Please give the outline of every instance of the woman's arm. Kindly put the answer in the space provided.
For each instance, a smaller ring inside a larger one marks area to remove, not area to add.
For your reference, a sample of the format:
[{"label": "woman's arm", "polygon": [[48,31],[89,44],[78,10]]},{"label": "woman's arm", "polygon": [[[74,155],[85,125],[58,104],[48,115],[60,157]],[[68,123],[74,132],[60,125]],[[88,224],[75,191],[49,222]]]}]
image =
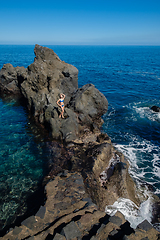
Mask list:
[{"label": "woman's arm", "polygon": [[65,98],[65,94],[63,94],[63,98]]},{"label": "woman's arm", "polygon": [[57,105],[60,106],[61,106],[59,103],[60,99],[57,101]]}]

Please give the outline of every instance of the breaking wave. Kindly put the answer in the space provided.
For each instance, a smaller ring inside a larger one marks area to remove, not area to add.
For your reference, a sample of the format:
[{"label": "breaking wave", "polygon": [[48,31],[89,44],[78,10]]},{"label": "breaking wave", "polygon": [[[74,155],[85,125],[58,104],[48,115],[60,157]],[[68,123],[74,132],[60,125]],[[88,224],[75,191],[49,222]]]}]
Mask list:
[{"label": "breaking wave", "polygon": [[105,212],[111,216],[112,216],[118,211],[122,213],[127,221],[130,222],[131,227],[135,229],[137,226],[139,224],[146,219],[149,221],[147,222],[151,222],[152,216],[152,210],[151,199],[149,198],[138,207],[135,203],[128,199],[122,198],[120,198],[116,201],[115,201],[113,205],[110,205],[106,206],[105,211]]}]

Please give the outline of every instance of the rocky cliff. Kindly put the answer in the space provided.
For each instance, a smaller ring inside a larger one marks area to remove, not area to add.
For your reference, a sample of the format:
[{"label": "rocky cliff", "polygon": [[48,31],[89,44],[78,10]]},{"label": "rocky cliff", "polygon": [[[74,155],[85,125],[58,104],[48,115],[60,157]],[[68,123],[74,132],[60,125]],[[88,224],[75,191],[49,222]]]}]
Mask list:
[{"label": "rocky cliff", "polygon": [[[107,99],[92,84],[88,84],[79,89],[78,88],[78,71],[75,67],[60,60],[58,56],[51,49],[37,45],[36,44],[34,51],[36,56],[33,63],[26,68],[22,67],[18,67],[14,68],[11,64],[5,64],[0,72],[0,94],[21,94],[26,101],[28,109],[35,118],[36,121],[48,127],[54,139],[62,139],[67,142],[74,140],[83,133],[86,129],[92,130],[99,128],[102,124],[101,116],[107,111],[108,105]],[[65,119],[58,119],[61,110],[56,103],[59,98],[59,93],[63,93],[66,95],[65,102],[65,114],[64,112]]]},{"label": "rocky cliff", "polygon": [[[140,199],[136,193],[135,189],[135,185],[128,173],[128,164],[122,153],[117,152],[120,159],[112,175],[105,185],[104,188],[100,186],[99,175],[108,165],[112,157],[115,150],[108,135],[101,133],[100,128],[103,122],[101,116],[107,112],[108,106],[107,100],[103,94],[90,83],[78,89],[78,71],[75,67],[60,60],[58,56],[52,50],[42,46],[36,45],[34,50],[36,56],[33,63],[28,68],[20,67],[15,68],[10,64],[5,64],[0,72],[0,94],[21,96],[29,111],[34,116],[35,121],[46,127],[54,139],[58,139],[62,141],[53,141],[48,144],[50,151],[50,160],[48,163],[50,171],[43,181],[46,186],[47,199],[45,205],[41,207],[37,214],[22,222],[21,227],[16,227],[1,239],[104,239],[110,235],[110,239],[141,239],[135,237],[135,232],[124,219],[124,217],[119,213],[112,219],[104,213],[105,206],[113,204],[119,197],[130,199],[138,205],[144,199]],[[61,110],[56,103],[59,98],[60,93],[66,94],[65,105],[64,119],[58,118]],[[148,237],[148,231],[153,235],[156,240],[157,233],[149,224],[147,229],[136,233]],[[129,234],[131,238],[125,236]]]}]

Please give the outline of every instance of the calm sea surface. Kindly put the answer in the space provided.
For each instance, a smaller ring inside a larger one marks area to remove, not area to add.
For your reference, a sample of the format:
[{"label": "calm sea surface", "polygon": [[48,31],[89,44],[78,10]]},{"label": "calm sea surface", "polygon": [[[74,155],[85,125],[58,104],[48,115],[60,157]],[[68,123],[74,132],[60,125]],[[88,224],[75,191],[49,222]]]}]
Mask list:
[{"label": "calm sea surface", "polygon": [[[77,67],[79,71],[79,87],[85,84],[90,83],[94,84],[106,97],[109,103],[108,113],[103,116],[104,122],[102,131],[107,132],[116,148],[124,153],[130,163],[130,173],[140,187],[142,183],[152,184],[154,193],[160,197],[160,113],[155,113],[149,108],[154,105],[160,106],[160,47],[144,46],[47,46],[54,50],[59,55],[60,59]],[[0,199],[0,218],[5,219],[10,214],[15,215],[23,195],[23,202],[28,194],[32,192],[44,174],[44,167],[45,151],[41,142],[35,141],[36,136],[32,133],[25,109],[13,100],[6,102],[0,100],[0,187],[3,192]],[[14,67],[18,66],[22,66],[26,67],[34,61],[34,46],[4,46],[0,45],[0,68],[6,63],[11,63]]]}]

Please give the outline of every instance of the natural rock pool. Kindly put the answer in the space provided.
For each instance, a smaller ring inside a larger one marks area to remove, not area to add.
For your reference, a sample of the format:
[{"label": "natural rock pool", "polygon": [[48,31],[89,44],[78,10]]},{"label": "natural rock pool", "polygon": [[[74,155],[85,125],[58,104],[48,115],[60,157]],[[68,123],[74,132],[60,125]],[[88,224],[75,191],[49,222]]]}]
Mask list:
[{"label": "natural rock pool", "polygon": [[0,120],[0,180],[0,227],[1,229],[5,226],[12,223],[16,218],[16,216],[25,213],[28,204],[27,201],[28,197],[32,194],[39,188],[44,175],[46,174],[45,166],[46,158],[46,150],[44,141],[39,132],[27,117],[27,111],[15,100],[11,99],[6,101],[0,100],[0,113],[1,111]]}]

